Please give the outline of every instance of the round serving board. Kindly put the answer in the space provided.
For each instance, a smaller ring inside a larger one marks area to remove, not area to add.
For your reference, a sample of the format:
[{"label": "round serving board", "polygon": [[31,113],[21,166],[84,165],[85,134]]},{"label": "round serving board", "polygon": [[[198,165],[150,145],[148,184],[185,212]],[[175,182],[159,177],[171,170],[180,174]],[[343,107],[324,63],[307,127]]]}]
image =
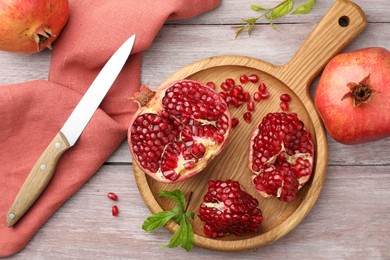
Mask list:
[{"label": "round serving board", "polygon": [[[258,199],[264,220],[258,232],[241,236],[229,235],[222,238],[212,239],[205,236],[203,230],[203,223],[195,216],[193,227],[195,234],[195,245],[211,249],[226,251],[234,251],[254,248],[263,246],[278,239],[293,229],[297,224],[303,220],[313,206],[319,195],[325,179],[328,147],[324,128],[316,111],[309,93],[309,87],[312,80],[324,66],[330,58],[334,56],[364,29],[366,25],[365,15],[358,6],[348,1],[338,0],[332,7],[288,64],[281,66],[276,66],[254,58],[238,56],[225,56],[213,57],[196,62],[185,67],[170,76],[162,85],[180,79],[191,79],[205,83],[212,80],[218,86],[228,78],[233,78],[237,83],[241,75],[257,74],[262,82],[266,84],[270,97],[257,103],[250,125],[241,118],[246,110],[246,106],[231,109],[232,118],[236,117],[240,119],[239,125],[233,129],[226,146],[222,153],[217,157],[200,173],[180,183],[174,184],[163,184],[156,181],[141,171],[137,164],[133,161],[134,172],[139,190],[148,208],[154,213],[164,210],[170,210],[174,205],[169,199],[158,197],[159,191],[180,189],[187,197],[192,193],[191,199],[188,210],[197,213],[200,205],[207,190],[209,180],[224,180],[231,179],[239,181],[250,194]],[[311,134],[315,145],[315,156],[313,172],[311,178],[299,192],[295,201],[288,203],[280,201],[276,198],[266,199],[261,198],[251,183],[250,172],[248,166],[248,142],[254,128],[268,112],[281,112],[279,96],[283,93],[288,93],[292,98],[287,112],[293,112],[298,114],[299,119],[303,121]],[[257,90],[259,83],[243,84],[243,88],[253,94]],[[177,224],[171,222],[165,226],[173,233],[178,228]]]}]

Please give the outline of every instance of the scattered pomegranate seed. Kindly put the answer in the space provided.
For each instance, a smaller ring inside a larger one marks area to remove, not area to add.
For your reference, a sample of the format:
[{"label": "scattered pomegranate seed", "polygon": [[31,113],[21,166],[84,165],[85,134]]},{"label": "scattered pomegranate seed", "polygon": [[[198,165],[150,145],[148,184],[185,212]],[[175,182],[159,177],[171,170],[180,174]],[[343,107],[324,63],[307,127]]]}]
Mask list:
[{"label": "scattered pomegranate seed", "polygon": [[285,93],[281,95],[280,98],[281,101],[287,102],[291,101],[291,96],[289,94]]},{"label": "scattered pomegranate seed", "polygon": [[257,75],[253,74],[248,77],[249,81],[251,81],[253,83],[258,83],[259,79],[259,77]]},{"label": "scattered pomegranate seed", "polygon": [[238,86],[234,86],[234,87],[231,92],[231,95],[235,97],[237,97],[241,94],[243,90],[241,86],[239,84]]},{"label": "scattered pomegranate seed", "polygon": [[244,92],[243,96],[243,100],[246,102],[250,101],[250,93],[248,92]]},{"label": "scattered pomegranate seed", "polygon": [[252,122],[251,121],[252,114],[249,112],[245,112],[243,116],[244,120],[248,123]]},{"label": "scattered pomegranate seed", "polygon": [[232,128],[235,128],[238,124],[239,123],[239,119],[237,118],[232,118],[231,123]]},{"label": "scattered pomegranate seed", "polygon": [[112,207],[112,215],[114,216],[118,216],[119,215],[119,211],[117,206],[115,205],[113,206]]},{"label": "scattered pomegranate seed", "polygon": [[118,200],[118,196],[114,193],[113,192],[109,192],[107,195],[107,197],[114,201],[117,201]]},{"label": "scattered pomegranate seed", "polygon": [[227,96],[225,92],[219,92],[219,95],[226,101]]},{"label": "scattered pomegranate seed", "polygon": [[262,98],[262,94],[260,92],[256,91],[253,95],[253,99],[257,102],[259,102]]},{"label": "scattered pomegranate seed", "polygon": [[247,103],[247,110],[250,111],[254,111],[255,107],[255,103],[252,101],[251,101]]},{"label": "scattered pomegranate seed", "polygon": [[280,103],[280,106],[283,111],[287,111],[289,108],[289,106],[287,102],[283,101]]},{"label": "scattered pomegranate seed", "polygon": [[266,86],[263,82],[258,86],[258,90],[262,93],[265,93],[263,92],[267,91],[267,87]]},{"label": "scattered pomegranate seed", "polygon": [[270,95],[268,91],[267,91],[263,93],[261,93],[261,98],[263,99],[267,99],[269,96]]},{"label": "scattered pomegranate seed", "polygon": [[213,89],[216,89],[216,86],[214,82],[207,82],[206,85]]},{"label": "scattered pomegranate seed", "polygon": [[225,82],[223,82],[223,84],[222,82],[220,86],[222,90],[223,88],[224,91],[228,91],[230,88],[230,86]]},{"label": "scattered pomegranate seed", "polygon": [[247,75],[242,75],[240,78],[240,82],[244,84],[244,83],[248,83],[249,79]]},{"label": "scattered pomegranate seed", "polygon": [[231,78],[227,78],[229,79],[225,79],[227,80],[225,81],[227,85],[231,88],[233,88],[235,85],[235,81]]}]

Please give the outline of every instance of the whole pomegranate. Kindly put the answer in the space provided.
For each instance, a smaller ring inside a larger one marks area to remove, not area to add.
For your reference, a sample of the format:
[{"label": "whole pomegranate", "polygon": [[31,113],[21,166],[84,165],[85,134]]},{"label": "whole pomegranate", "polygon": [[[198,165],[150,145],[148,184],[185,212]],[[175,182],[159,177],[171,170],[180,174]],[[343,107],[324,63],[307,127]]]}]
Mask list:
[{"label": "whole pomegranate", "polygon": [[258,208],[259,204],[258,200],[253,197],[245,191],[243,187],[237,181],[229,180],[225,181],[217,180],[210,180],[209,183],[208,191],[204,197],[204,201],[200,206],[198,214],[199,218],[204,222],[204,234],[212,238],[221,237],[228,234],[240,235],[246,233],[258,231],[263,219],[261,210]]},{"label": "whole pomegranate", "polygon": [[0,50],[12,52],[25,53],[31,53],[38,52],[46,48],[51,49],[51,44],[61,32],[67,21],[69,9],[68,6],[68,0],[8,0],[6,1],[0,1]]},{"label": "whole pomegranate", "polygon": [[288,202],[295,199],[298,191],[309,179],[313,168],[314,148],[311,135],[307,130],[303,122],[298,119],[297,114],[293,113],[289,114],[285,113],[268,113],[262,120],[259,125],[255,127],[249,145],[249,167],[252,172],[252,182],[259,193],[262,197],[267,198],[272,196],[277,197],[281,200]]},{"label": "whole pomegranate", "polygon": [[190,80],[181,80],[162,86],[155,92],[142,85],[141,90],[134,98],[141,106],[133,118],[128,133],[128,141],[133,157],[137,164],[144,172],[160,182],[169,183],[180,182],[192,176],[205,168],[208,162],[222,151],[231,130],[231,123],[230,114],[226,103],[215,90],[199,82]]},{"label": "whole pomegranate", "polygon": [[355,144],[378,140],[390,136],[390,52],[384,48],[376,47],[371,47],[337,55],[328,63],[323,72],[319,81],[315,94],[315,104],[320,115],[329,133],[336,141],[346,144]]}]

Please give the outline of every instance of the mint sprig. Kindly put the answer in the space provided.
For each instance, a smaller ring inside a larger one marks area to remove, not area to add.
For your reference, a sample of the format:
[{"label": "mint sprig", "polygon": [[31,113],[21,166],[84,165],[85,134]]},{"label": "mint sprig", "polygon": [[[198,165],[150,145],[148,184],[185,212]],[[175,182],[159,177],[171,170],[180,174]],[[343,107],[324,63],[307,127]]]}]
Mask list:
[{"label": "mint sprig", "polygon": [[[173,248],[181,245],[188,253],[193,247],[194,243],[194,234],[191,221],[190,219],[194,219],[194,212],[187,212],[188,204],[186,205],[185,198],[183,194],[180,190],[168,191],[162,190],[164,191],[159,192],[158,196],[168,198],[176,202],[178,204],[170,211],[164,211],[158,212],[148,217],[144,222],[142,226],[142,229],[148,232],[155,230],[165,225],[170,221],[177,223],[179,227],[170,240],[168,245],[162,246],[163,247]],[[187,203],[189,203],[192,194],[191,193]]]},{"label": "mint sprig", "polygon": [[264,12],[260,16],[256,17],[248,18],[240,18],[245,24],[238,26],[233,26],[233,28],[237,28],[236,34],[236,38],[243,32],[246,30],[249,36],[252,32],[253,31],[258,20],[262,18],[265,18],[269,20],[269,22],[273,29],[277,29],[274,23],[274,19],[276,19],[286,15],[290,13],[293,14],[306,14],[310,12],[315,4],[315,0],[310,0],[307,2],[298,6],[292,13],[291,11],[294,4],[294,0],[284,0],[274,7],[272,8],[266,8],[259,5],[253,4],[249,7],[254,11],[258,12],[260,11]]}]

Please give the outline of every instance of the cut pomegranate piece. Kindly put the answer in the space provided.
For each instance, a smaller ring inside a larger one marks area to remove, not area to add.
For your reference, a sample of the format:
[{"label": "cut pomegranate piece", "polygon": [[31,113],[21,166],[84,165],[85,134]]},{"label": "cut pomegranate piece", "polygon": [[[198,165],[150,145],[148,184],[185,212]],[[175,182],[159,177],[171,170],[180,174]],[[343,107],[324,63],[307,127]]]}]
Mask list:
[{"label": "cut pomegranate piece", "polygon": [[228,106],[221,96],[213,89],[199,82],[188,80],[182,80],[165,85],[154,92],[142,85],[141,92],[134,97],[141,105],[134,116],[128,134],[129,147],[136,163],[144,172],[160,182],[171,183],[182,181],[194,175],[204,168],[211,159],[221,152],[231,130],[231,121]]},{"label": "cut pomegranate piece", "polygon": [[284,201],[291,201],[295,199],[298,190],[309,180],[313,168],[314,148],[313,142],[310,134],[305,127],[302,121],[300,121],[295,113],[288,114],[284,113],[269,113],[263,118],[261,123],[257,126],[253,132],[249,146],[249,167],[253,174],[252,181],[259,194],[266,198],[274,196]]},{"label": "cut pomegranate piece", "polygon": [[254,232],[258,231],[263,219],[262,213],[258,206],[259,205],[258,200],[253,197],[245,191],[243,187],[236,181],[230,180],[224,181],[218,180],[216,181],[210,180],[209,183],[208,191],[204,197],[204,201],[201,205],[198,214],[200,220],[204,222],[204,232],[206,236],[213,238],[220,237],[229,234],[241,235],[245,233]]}]

